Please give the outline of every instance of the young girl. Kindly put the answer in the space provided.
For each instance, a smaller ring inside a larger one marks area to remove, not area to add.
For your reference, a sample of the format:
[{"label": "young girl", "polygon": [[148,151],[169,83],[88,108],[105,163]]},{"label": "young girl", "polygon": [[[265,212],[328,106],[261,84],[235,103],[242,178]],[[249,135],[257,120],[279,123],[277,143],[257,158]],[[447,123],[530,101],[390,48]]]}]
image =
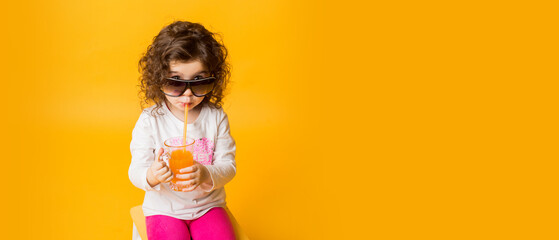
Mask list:
[{"label": "young girl", "polygon": [[[226,48],[214,38],[214,34],[199,24],[182,21],[177,21],[163,28],[150,45],[138,64],[142,74],[140,84],[145,103],[151,101],[156,104],[142,111],[132,133],[131,149],[132,159],[129,169],[130,180],[137,187],[146,191],[143,206],[143,211],[146,218],[147,235],[149,239],[217,239],[222,240],[235,238],[232,225],[224,208],[226,206],[224,185],[232,179],[236,172],[235,154],[236,148],[235,142],[230,133],[228,119],[221,106],[224,93],[230,74]],[[185,112],[185,106],[188,110],[187,125],[187,137],[195,140],[192,153],[195,161],[193,166],[181,169],[179,174],[173,175],[163,158],[164,150],[164,140],[183,135]],[[174,177],[178,179],[173,188],[182,187],[182,191],[171,190],[170,181]]]}]

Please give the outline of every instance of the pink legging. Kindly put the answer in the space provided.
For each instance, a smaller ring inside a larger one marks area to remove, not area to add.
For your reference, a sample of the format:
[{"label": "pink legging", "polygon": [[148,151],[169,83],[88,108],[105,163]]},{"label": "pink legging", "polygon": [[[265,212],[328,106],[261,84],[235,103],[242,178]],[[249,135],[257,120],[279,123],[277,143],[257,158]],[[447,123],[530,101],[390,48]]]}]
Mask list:
[{"label": "pink legging", "polygon": [[147,235],[149,240],[182,240],[189,239],[196,240],[200,239],[207,240],[235,240],[235,235],[232,225],[226,211],[220,207],[215,207],[210,210],[200,218],[193,220],[184,220],[162,215],[147,216],[146,221]]}]

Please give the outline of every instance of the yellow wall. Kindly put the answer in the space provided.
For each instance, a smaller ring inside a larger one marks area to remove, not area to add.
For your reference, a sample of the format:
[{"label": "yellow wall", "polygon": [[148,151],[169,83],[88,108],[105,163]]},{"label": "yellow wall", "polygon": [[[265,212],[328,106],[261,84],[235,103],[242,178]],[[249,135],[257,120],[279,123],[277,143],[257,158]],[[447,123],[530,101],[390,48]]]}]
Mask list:
[{"label": "yellow wall", "polygon": [[0,239],[130,239],[132,230],[128,209],[143,202],[143,193],[129,182],[127,172],[130,160],[129,146],[131,132],[139,113],[137,60],[160,29],[174,20],[201,22],[211,30],[222,33],[233,66],[231,91],[225,105],[237,145],[238,176],[226,186],[229,207],[251,239],[536,239],[557,238],[557,104],[557,63],[556,8],[545,3],[474,3],[470,1],[452,5],[445,1],[390,1],[368,4],[355,1],[99,1],[14,1],[1,7],[2,146]]}]

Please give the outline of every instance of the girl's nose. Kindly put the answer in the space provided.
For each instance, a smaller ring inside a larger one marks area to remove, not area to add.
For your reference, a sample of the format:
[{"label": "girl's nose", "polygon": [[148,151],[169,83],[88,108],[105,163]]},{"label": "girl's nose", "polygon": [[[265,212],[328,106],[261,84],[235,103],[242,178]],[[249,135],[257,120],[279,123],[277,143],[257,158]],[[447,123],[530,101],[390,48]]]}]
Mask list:
[{"label": "girl's nose", "polygon": [[183,94],[182,96],[186,96],[189,97],[193,96],[192,92],[190,88],[188,88]]}]

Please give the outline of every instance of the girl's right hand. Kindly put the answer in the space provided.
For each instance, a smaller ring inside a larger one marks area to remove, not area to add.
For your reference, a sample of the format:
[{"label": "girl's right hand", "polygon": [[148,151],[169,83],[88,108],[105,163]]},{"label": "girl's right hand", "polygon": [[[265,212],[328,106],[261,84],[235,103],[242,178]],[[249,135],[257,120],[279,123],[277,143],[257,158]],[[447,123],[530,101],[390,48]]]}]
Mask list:
[{"label": "girl's right hand", "polygon": [[156,156],[154,161],[150,167],[147,172],[147,176],[146,177],[149,185],[152,187],[156,186],[157,184],[169,182],[173,178],[172,173],[169,168],[166,164],[161,158],[161,156],[164,152],[163,148],[160,148]]}]

